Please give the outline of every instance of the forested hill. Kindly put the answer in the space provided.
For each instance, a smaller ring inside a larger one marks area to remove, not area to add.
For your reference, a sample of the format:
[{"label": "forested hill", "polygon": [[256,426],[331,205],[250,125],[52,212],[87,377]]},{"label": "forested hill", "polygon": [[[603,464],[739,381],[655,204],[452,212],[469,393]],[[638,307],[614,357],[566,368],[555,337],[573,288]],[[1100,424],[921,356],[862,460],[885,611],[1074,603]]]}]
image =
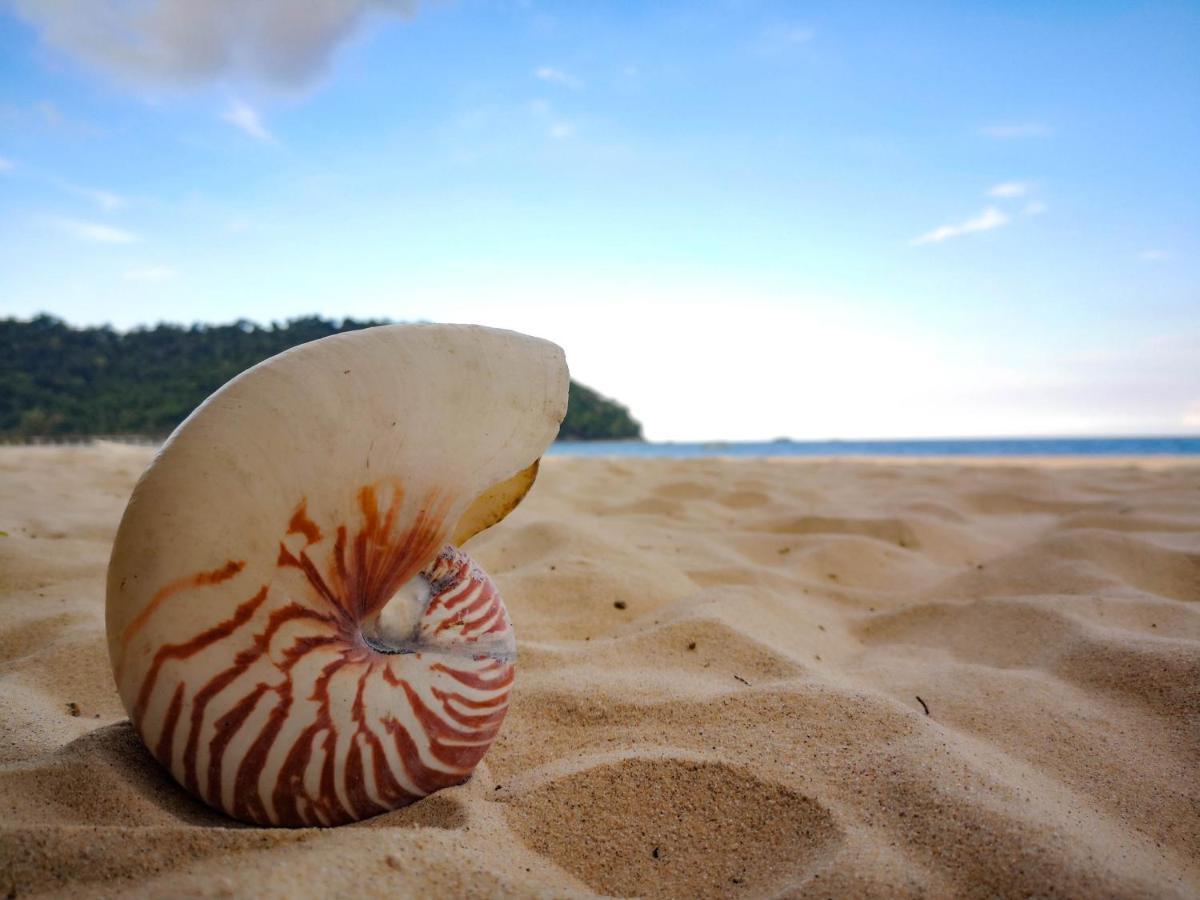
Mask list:
[{"label": "forested hill", "polygon": [[[27,321],[0,318],[0,438],[84,435],[166,435],[213,391],[239,372],[292,346],[337,333],[388,323],[378,321],[330,320],[310,316],[268,326],[242,321],[226,325],[164,325],[121,332],[108,328],[76,328],[46,314]],[[624,407],[572,381],[567,414],[558,436],[560,440],[641,438],[641,428]]]}]

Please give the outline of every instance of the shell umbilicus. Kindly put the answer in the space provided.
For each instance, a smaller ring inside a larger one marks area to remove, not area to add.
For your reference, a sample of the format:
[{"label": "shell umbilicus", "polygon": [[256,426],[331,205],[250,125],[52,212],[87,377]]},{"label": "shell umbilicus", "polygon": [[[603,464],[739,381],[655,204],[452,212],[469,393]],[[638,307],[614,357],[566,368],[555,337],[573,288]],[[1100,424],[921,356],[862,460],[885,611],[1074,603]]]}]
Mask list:
[{"label": "shell umbilicus", "polygon": [[117,535],[108,572],[107,621],[109,649],[118,689],[135,727],[154,756],[193,794],[240,820],[269,825],[332,825],[374,816],[466,779],[489,747],[506,713],[516,653],[511,624],[496,586],[457,545],[503,518],[524,496],[565,412],[568,376],[561,349],[548,342],[510,332],[471,326],[385,326],[334,336],[289,350],[246,371],[211,396],[170,437],[134,490]]}]

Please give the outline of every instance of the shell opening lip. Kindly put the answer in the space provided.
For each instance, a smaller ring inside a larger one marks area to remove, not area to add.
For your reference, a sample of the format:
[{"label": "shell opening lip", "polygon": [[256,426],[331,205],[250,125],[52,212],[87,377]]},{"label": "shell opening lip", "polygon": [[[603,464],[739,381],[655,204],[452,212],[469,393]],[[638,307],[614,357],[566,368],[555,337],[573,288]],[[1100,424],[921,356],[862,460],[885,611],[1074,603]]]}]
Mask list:
[{"label": "shell opening lip", "polygon": [[452,658],[464,658],[478,660],[486,659],[511,663],[516,661],[516,651],[497,647],[458,648],[447,646],[431,646],[415,640],[410,640],[400,643],[391,643],[383,641],[378,635],[373,635],[364,630],[361,634],[362,641],[372,651],[386,655],[398,655],[427,654]]},{"label": "shell opening lip", "polygon": [[361,636],[363,641],[368,648],[377,653],[388,655],[405,655],[420,652],[422,648],[410,645],[394,645],[386,643],[371,635],[364,631]]}]

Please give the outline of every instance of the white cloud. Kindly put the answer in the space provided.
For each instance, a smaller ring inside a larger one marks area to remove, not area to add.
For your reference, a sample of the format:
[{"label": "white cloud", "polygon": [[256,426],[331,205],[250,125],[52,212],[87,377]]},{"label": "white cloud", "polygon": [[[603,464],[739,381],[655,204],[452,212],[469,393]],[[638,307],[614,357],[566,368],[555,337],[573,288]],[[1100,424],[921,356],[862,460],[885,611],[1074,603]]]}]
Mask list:
[{"label": "white cloud", "polygon": [[14,167],[14,163],[10,160],[4,157],[0,156],[0,172],[11,171]]},{"label": "white cloud", "polygon": [[1010,222],[1010,217],[1001,211],[993,207],[989,207],[977,216],[961,223],[941,226],[912,240],[913,246],[939,242],[962,235],[990,230],[1006,225]]},{"label": "white cloud", "polygon": [[174,278],[177,274],[175,270],[170,267],[161,265],[151,265],[153,266],[136,267],[125,271],[123,276],[126,280],[145,283],[160,282]]},{"label": "white cloud", "polygon": [[127,206],[127,201],[125,197],[110,191],[80,186],[62,180],[53,180],[58,187],[65,191],[88,199],[103,211],[108,212],[113,212]]},{"label": "white cloud", "polygon": [[540,80],[572,89],[578,89],[583,86],[580,79],[560,69],[548,66],[541,66],[534,70],[534,76]]},{"label": "white cloud", "polygon": [[250,136],[259,141],[274,142],[275,138],[262,122],[256,110],[244,102],[234,99],[228,109],[221,114],[221,118],[237,127]]},{"label": "white cloud", "polygon": [[280,86],[302,86],[324,70],[337,46],[347,39],[373,11],[410,16],[416,5],[415,0],[151,0],[10,0],[17,13],[40,30],[44,40],[89,63],[149,83],[181,84],[246,74]]},{"label": "white cloud", "polygon": [[1138,254],[1138,258],[1143,261],[1152,262],[1164,261],[1171,258],[1171,254],[1165,250],[1157,249],[1147,249]]},{"label": "white cloud", "polygon": [[1014,139],[1049,136],[1051,129],[1042,123],[1030,121],[1017,123],[1000,123],[985,126],[979,130],[984,136],[996,139]]},{"label": "white cloud", "polygon": [[556,114],[551,104],[543,99],[536,99],[528,103],[527,108],[532,117],[539,123],[539,128],[544,128],[546,135],[555,140],[564,140],[574,135],[576,131],[575,125]]},{"label": "white cloud", "polygon": [[92,222],[68,218],[53,218],[49,220],[55,227],[77,239],[96,243],[115,244],[127,244],[136,242],[140,238],[135,234],[126,230]]},{"label": "white cloud", "polygon": [[1027,182],[1011,181],[997,184],[988,190],[988,195],[997,198],[1016,198],[1024,196],[1029,192],[1030,186]]},{"label": "white cloud", "polygon": [[1026,204],[1023,210],[1024,216],[1035,216],[1040,215],[1046,212],[1048,208],[1044,202],[1033,200]]},{"label": "white cloud", "polygon": [[102,209],[106,211],[114,211],[125,206],[127,202],[125,198],[117,194],[108,191],[95,189],[81,188],[79,190],[83,195],[88,197]]}]

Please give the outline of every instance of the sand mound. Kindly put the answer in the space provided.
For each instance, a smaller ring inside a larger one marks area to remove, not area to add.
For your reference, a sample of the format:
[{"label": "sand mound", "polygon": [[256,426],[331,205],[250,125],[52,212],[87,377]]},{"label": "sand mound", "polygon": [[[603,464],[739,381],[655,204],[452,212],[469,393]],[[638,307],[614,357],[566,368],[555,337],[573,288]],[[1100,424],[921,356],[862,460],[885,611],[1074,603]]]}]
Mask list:
[{"label": "sand mound", "polygon": [[0,888],[9,893],[196,895],[535,896],[1197,896],[1200,882],[1200,466],[1183,461],[1066,463],[548,460],[536,490],[508,521],[470,548],[507,596],[522,647],[517,686],[506,727],[471,782],[379,818],[343,829],[283,831],[242,827],[196,803],[153,762],[127,723],[109,675],[103,635],[103,571],[120,511],[151,450],[109,446],[0,450]]},{"label": "sand mound", "polygon": [[720,762],[670,758],[641,758],[626,755],[556,778],[506,800],[508,820],[521,839],[602,894],[625,896],[722,896],[776,892],[807,878],[841,836],[830,812],[814,800]]}]

